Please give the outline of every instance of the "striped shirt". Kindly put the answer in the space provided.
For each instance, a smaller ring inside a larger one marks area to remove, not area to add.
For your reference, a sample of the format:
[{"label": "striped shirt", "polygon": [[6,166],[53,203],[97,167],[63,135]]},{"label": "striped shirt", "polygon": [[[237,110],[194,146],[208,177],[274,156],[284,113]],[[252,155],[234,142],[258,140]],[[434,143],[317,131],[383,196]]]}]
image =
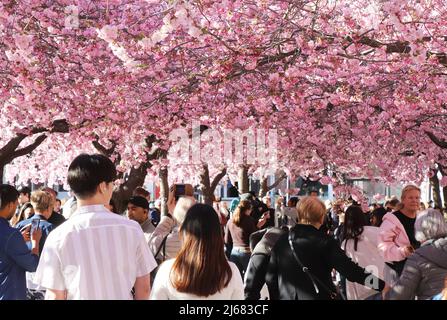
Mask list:
[{"label": "striped shirt", "polygon": [[[182,247],[182,243],[180,239],[179,232],[179,227],[175,223],[174,219],[167,216],[163,216],[160,222],[152,233],[149,239],[149,246],[154,256],[158,251],[159,253],[156,258],[162,261],[169,259],[175,258]],[[166,237],[165,250],[162,249],[163,241]]]},{"label": "striped shirt", "polygon": [[79,207],[70,219],[53,231],[47,238],[34,279],[36,283],[47,289],[62,290],[67,290],[67,299],[105,300],[128,300],[132,299],[131,291],[137,278],[149,274],[157,265],[153,256],[150,251],[141,228],[138,223],[112,213],[101,205]]}]

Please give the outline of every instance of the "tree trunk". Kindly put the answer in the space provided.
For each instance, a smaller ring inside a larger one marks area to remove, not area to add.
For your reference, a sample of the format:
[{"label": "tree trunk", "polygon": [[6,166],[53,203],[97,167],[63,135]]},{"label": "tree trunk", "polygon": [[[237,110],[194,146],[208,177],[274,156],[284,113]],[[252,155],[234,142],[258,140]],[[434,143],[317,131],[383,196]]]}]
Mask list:
[{"label": "tree trunk", "polygon": [[207,164],[203,164],[201,170],[199,177],[200,179],[200,188],[202,192],[203,199],[203,203],[207,204],[208,205],[212,205],[213,203],[213,192],[211,189],[209,173],[209,169]]},{"label": "tree trunk", "polygon": [[432,187],[433,193],[434,206],[437,207],[441,208],[442,207],[440,191],[439,178],[438,180],[437,174],[438,170],[436,170],[436,171],[433,176],[433,177],[430,178],[430,186]]},{"label": "tree trunk", "polygon": [[238,186],[239,192],[241,195],[249,192],[249,184],[248,171],[248,167],[244,165],[240,165],[239,167],[238,174]]},{"label": "tree trunk", "polygon": [[168,208],[167,204],[169,193],[168,172],[167,168],[165,168],[159,170],[160,189],[161,207],[161,215],[163,216],[168,214]]},{"label": "tree trunk", "polygon": [[143,186],[147,173],[148,164],[144,163],[137,168],[132,168],[129,173],[127,177],[125,182],[119,186],[117,190],[115,190],[112,197],[115,203],[118,213],[122,213],[126,210],[127,202],[132,195],[134,190],[139,186]]},{"label": "tree trunk", "polygon": [[226,168],[223,168],[214,178],[212,182],[211,182],[209,174],[209,168],[207,164],[203,164],[202,169],[200,173],[200,187],[202,192],[203,198],[203,203],[210,205],[214,204],[213,203],[214,197],[214,192],[217,186],[220,181],[226,174]]},{"label": "tree trunk", "polygon": [[260,185],[259,198],[261,198],[265,196],[267,194],[268,190],[268,176],[266,177],[262,177],[260,181]]}]

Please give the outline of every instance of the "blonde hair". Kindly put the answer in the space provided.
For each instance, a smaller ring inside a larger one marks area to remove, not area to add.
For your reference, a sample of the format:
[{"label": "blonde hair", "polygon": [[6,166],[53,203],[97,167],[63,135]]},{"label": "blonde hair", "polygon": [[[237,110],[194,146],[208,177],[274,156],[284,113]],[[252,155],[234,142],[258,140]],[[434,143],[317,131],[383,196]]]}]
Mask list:
[{"label": "blonde hair", "polygon": [[404,187],[401,194],[401,201],[398,205],[398,208],[396,209],[400,210],[404,208],[403,201],[403,200],[410,191],[414,191],[415,190],[419,191],[419,193],[421,193],[421,189],[414,185],[408,185]]},{"label": "blonde hair", "polygon": [[41,213],[46,211],[50,208],[52,209],[54,205],[53,198],[53,196],[48,192],[40,190],[31,193],[30,201],[35,211]]},{"label": "blonde hair", "polygon": [[298,203],[296,208],[298,213],[298,221],[303,224],[309,224],[320,223],[322,218],[326,212],[326,208],[324,204],[320,199],[316,197],[306,196],[301,199]]}]

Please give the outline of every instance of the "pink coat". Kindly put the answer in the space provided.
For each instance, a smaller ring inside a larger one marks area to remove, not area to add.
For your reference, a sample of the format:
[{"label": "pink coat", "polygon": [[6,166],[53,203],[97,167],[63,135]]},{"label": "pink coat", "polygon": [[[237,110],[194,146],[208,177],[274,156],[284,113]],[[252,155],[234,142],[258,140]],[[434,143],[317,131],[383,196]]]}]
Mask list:
[{"label": "pink coat", "polygon": [[407,256],[404,252],[405,247],[411,245],[409,238],[405,231],[404,227],[396,216],[392,213],[388,213],[383,217],[383,221],[381,225],[378,240],[378,248],[381,255],[386,262],[400,261],[404,260]]}]

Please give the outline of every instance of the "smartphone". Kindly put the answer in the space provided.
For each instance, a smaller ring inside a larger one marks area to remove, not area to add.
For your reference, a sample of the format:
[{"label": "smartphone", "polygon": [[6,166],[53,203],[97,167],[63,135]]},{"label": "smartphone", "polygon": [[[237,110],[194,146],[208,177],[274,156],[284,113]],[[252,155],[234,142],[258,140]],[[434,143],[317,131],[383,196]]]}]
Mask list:
[{"label": "smartphone", "polygon": [[194,189],[192,185],[190,184],[174,184],[172,188],[173,188],[173,192],[175,197],[175,201],[176,201],[182,196],[194,196]]},{"label": "smartphone", "polygon": [[174,189],[175,193],[175,198],[176,202],[178,200],[180,196],[182,196],[186,194],[186,185],[184,184],[176,184]]},{"label": "smartphone", "polygon": [[40,223],[40,219],[33,219],[31,222],[31,227],[30,234],[31,234],[37,229],[39,229]]}]

